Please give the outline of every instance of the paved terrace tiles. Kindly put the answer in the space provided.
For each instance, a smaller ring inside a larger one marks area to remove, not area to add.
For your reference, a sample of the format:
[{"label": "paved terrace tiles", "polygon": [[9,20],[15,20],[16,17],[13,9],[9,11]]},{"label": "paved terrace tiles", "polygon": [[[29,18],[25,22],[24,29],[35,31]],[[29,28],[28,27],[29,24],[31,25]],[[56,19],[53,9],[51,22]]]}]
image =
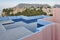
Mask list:
[{"label": "paved terrace tiles", "polygon": [[2,37],[0,34],[0,40],[18,40],[16,39],[21,38],[28,35],[32,34],[34,32],[32,32],[24,27],[20,27],[16,28],[13,29],[9,30],[8,30],[2,34]]}]

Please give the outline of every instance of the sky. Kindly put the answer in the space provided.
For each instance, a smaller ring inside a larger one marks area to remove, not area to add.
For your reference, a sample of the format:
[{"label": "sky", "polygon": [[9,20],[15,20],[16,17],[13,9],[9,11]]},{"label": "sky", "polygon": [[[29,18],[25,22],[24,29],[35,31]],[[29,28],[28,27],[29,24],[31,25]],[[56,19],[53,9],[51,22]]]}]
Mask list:
[{"label": "sky", "polygon": [[55,4],[60,4],[60,0],[0,0],[0,11],[4,8],[14,7],[15,6],[21,3],[25,3],[36,4],[48,4],[52,6]]}]

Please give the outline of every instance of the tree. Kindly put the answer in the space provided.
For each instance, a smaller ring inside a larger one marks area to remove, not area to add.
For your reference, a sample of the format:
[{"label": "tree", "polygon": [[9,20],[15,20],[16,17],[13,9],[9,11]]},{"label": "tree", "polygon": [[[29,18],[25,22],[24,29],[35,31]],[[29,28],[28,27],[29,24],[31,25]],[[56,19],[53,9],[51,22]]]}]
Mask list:
[{"label": "tree", "polygon": [[3,11],[6,17],[7,15],[8,17],[9,13],[8,9],[3,9]]},{"label": "tree", "polygon": [[49,8],[51,8],[51,6],[46,7]]},{"label": "tree", "polygon": [[[25,15],[26,16],[46,15],[47,13],[43,12],[42,8],[43,8],[42,6],[41,7],[40,6],[38,10],[36,10],[37,8],[31,7],[31,8],[26,8],[23,12],[18,12],[16,14],[13,14],[13,9],[12,8],[9,8],[9,9],[3,9],[3,12],[5,12],[6,16],[19,16],[19,15]],[[32,9],[33,8],[33,9]],[[11,12],[12,12],[12,13]],[[10,13],[11,13],[11,14]]]},{"label": "tree", "polygon": [[[6,15],[4,16],[9,16],[13,13],[13,9],[11,8],[5,8],[7,9],[3,9],[3,10],[4,13],[2,13]],[[10,13],[11,13],[11,14],[10,15]]]},{"label": "tree", "polygon": [[40,8],[42,11],[43,7],[43,6],[41,6]]},{"label": "tree", "polygon": [[13,14],[13,9],[11,8],[9,8],[10,13]]}]

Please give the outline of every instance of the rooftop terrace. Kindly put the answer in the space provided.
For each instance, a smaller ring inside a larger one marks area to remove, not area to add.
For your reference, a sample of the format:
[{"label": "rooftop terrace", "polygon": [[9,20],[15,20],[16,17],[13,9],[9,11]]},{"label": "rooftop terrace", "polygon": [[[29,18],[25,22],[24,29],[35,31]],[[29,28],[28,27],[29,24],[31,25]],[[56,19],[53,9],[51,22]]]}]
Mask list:
[{"label": "rooftop terrace", "polygon": [[[51,22],[44,20],[41,19],[45,18],[50,18],[50,16],[41,15],[39,16],[28,16],[30,17],[26,16],[13,16],[1,17],[0,20],[0,33],[1,37],[0,35],[0,40],[16,40],[20,39],[27,36],[35,33],[41,31],[44,27],[45,26],[52,23],[53,22]],[[4,38],[5,39],[3,39],[3,38]]]}]

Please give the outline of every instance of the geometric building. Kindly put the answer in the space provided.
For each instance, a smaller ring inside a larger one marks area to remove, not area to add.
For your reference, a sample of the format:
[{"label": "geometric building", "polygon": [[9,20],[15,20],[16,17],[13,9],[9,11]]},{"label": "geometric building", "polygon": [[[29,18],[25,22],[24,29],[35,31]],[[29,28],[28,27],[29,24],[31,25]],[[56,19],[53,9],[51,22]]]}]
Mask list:
[{"label": "geometric building", "polygon": [[59,12],[60,14],[60,8],[53,8],[53,16],[52,17],[43,15],[37,16],[28,16],[30,17],[24,16],[15,16],[1,17],[0,20],[0,40],[60,40],[60,37],[59,39],[60,35],[60,31],[59,33],[60,27],[60,17],[59,19],[60,15]]}]

